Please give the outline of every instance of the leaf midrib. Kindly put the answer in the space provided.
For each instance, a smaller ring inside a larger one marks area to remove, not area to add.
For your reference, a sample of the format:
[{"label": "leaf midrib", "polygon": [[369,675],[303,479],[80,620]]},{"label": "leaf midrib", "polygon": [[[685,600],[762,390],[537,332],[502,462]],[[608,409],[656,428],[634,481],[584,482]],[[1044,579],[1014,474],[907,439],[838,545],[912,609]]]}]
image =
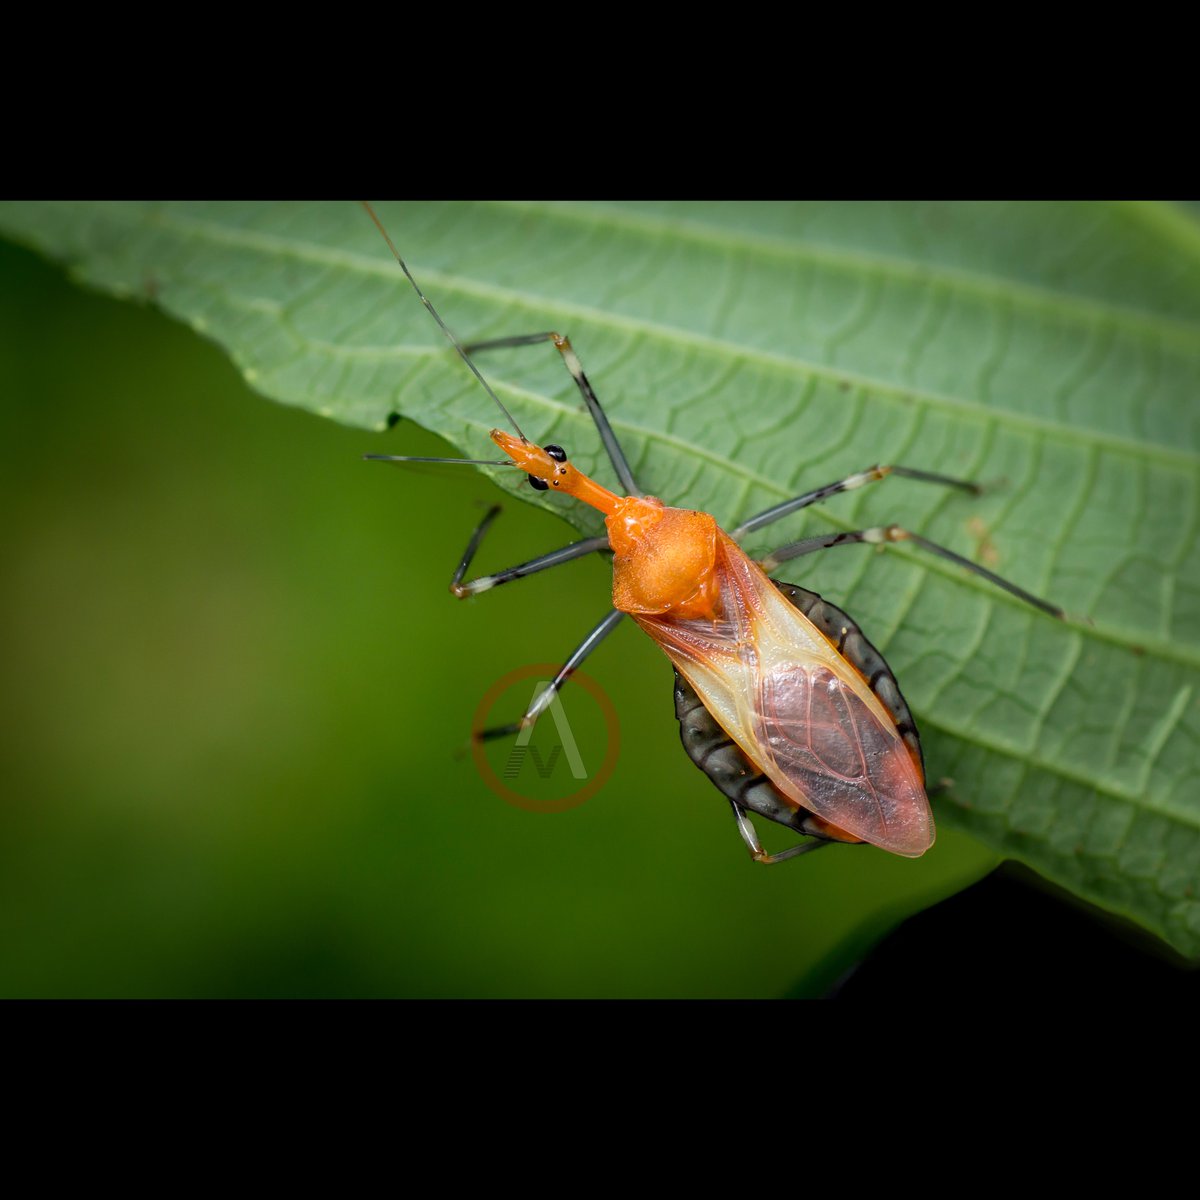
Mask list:
[{"label": "leaf midrib", "polygon": [[925,263],[876,250],[847,249],[795,238],[783,238],[739,230],[735,233],[693,218],[664,216],[601,206],[572,203],[503,201],[482,203],[537,215],[548,215],[564,222],[600,222],[644,234],[678,237],[728,250],[750,249],[800,262],[818,262],[853,272],[942,285],[978,295],[991,303],[1002,300],[1016,307],[1141,329],[1195,346],[1200,337],[1200,320],[1187,320],[1001,276],[992,276],[939,262]]},{"label": "leaf midrib", "polygon": [[[480,299],[535,308],[554,308],[565,315],[619,331],[723,355],[736,355],[750,362],[788,369],[836,383],[846,382],[883,395],[918,400],[929,406],[971,415],[976,419],[1045,435],[1088,447],[1098,445],[1127,454],[1190,468],[1200,467],[1200,452],[1101,431],[1087,430],[1006,408],[991,408],[957,396],[898,384],[848,370],[832,368],[791,355],[764,350],[641,319],[626,317],[569,301],[563,301],[417,266],[412,269],[425,281]],[[225,226],[195,218],[169,217],[116,204],[106,209],[138,224],[148,222],[224,244],[339,267],[381,277],[393,275],[398,271],[392,260],[364,256],[318,244]],[[411,346],[344,348],[309,337],[310,344],[343,356],[368,358],[411,357]],[[689,450],[700,449],[687,442]]]}]

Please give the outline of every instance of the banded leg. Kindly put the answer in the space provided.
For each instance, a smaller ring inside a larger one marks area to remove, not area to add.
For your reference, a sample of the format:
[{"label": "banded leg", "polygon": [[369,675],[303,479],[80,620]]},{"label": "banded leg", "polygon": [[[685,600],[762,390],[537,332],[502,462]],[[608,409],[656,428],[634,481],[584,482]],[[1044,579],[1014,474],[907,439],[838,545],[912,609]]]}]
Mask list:
[{"label": "banded leg", "polygon": [[877,465],[771,507],[748,519],[732,531],[731,537],[737,542],[747,534],[833,495],[879,481],[891,475],[952,487],[978,496],[985,490],[983,484],[896,465]]},{"label": "banded leg", "polygon": [[462,581],[488,529],[502,509],[499,505],[493,505],[473,534],[450,584],[450,591],[459,599],[478,594],[491,588],[564,563],[592,552],[609,548],[607,536],[600,536],[576,542],[529,561],[503,570],[493,575],[479,577],[466,583]]},{"label": "banded leg", "polygon": [[782,563],[819,550],[847,544],[878,544],[908,541],[980,576],[1025,602],[1061,620],[1067,620],[1067,614],[1059,607],[1037,597],[998,575],[950,550],[896,525],[815,536],[783,546],[759,562],[768,575]]},{"label": "banded leg", "polygon": [[478,741],[485,741],[516,734],[536,723],[537,719],[549,706],[568,678],[614,628],[625,614],[619,610],[613,609],[593,628],[560,669],[551,683],[538,696],[520,720],[503,726],[473,732],[473,738]]},{"label": "banded leg", "polygon": [[490,349],[525,346],[551,341],[560,353],[567,368],[580,391],[618,477],[629,495],[640,496],[644,494],[635,481],[626,458],[571,345],[569,338],[554,331],[543,332],[468,343],[464,348],[469,353]]},{"label": "banded leg", "polygon": [[775,854],[769,854],[765,852],[747,812],[735,800],[730,801],[740,834],[755,862],[765,865],[772,865],[833,843],[827,841],[815,840],[798,844]]}]

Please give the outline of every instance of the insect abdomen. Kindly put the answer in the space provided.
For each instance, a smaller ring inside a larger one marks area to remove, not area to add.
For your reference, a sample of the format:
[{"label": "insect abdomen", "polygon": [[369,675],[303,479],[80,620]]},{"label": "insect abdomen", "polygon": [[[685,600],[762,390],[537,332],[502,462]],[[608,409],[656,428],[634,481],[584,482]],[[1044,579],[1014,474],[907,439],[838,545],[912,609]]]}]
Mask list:
[{"label": "insect abdomen", "polygon": [[854,621],[843,611],[817,594],[794,585],[772,580],[780,592],[820,630],[844,658],[862,674],[868,685],[892,718],[899,734],[924,779],[923,754],[915,722],[894,676],[880,652],[871,644]]},{"label": "insect abdomen", "polygon": [[[804,834],[830,840],[830,825],[784,797],[710,714],[690,684],[676,670],[674,691],[676,712],[684,748],[695,763],[724,795],[752,812]],[[912,715],[886,662],[849,616],[817,594],[777,580],[771,580],[783,596],[804,614],[861,674],[894,721],[896,728],[923,776],[923,759],[919,738]]]},{"label": "insect abdomen", "polygon": [[746,809],[805,834],[820,836],[807,827],[813,815],[789,802],[728,735],[707,710],[689,683],[676,670],[674,696],[682,743],[689,756],[723,794]]}]

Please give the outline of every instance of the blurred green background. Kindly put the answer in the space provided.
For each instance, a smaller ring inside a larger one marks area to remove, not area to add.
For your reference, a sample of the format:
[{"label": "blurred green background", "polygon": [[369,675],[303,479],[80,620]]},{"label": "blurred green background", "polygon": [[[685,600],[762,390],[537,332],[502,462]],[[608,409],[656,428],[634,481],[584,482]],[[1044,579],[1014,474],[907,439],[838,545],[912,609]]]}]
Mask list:
[{"label": "blurred green background", "polygon": [[[603,560],[590,559],[460,604],[446,585],[473,525],[497,493],[471,470],[432,478],[362,462],[363,452],[441,453],[443,443],[405,421],[381,436],[348,429],[252,395],[220,350],[153,310],[83,292],[31,253],[0,242],[0,486],[4,496],[2,733],[0,829],[0,994],[7,996],[819,996],[899,920],[984,874],[997,858],[944,826],[935,853],[911,862],[871,849],[833,849],[767,870],[750,863],[723,800],[679,748],[668,662],[632,625],[623,626],[587,665],[620,712],[622,748],[611,782],[584,806],[554,816],[511,808],[483,785],[464,749],[475,706],[493,680],[526,663],[561,659],[604,611],[610,579]],[[476,565],[485,571],[572,541],[570,527],[544,512],[509,503]],[[595,722],[582,721],[580,741],[601,736]],[[770,849],[789,843],[764,830]],[[820,591],[819,567],[804,578]]]}]

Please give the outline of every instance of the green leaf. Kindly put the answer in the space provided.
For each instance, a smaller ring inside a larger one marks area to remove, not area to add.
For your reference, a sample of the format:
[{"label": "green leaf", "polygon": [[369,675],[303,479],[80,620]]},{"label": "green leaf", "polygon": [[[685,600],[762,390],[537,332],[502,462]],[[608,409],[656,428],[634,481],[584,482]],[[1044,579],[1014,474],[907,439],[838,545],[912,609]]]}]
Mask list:
[{"label": "green leaf", "polygon": [[[808,533],[897,521],[1095,622],[1061,625],[945,562],[906,547],[845,549],[796,563],[787,575],[844,605],[887,654],[919,719],[931,773],[955,780],[938,816],[1088,898],[1146,924],[1187,955],[1200,954],[1200,776],[1196,751],[1200,725],[1200,557],[1196,553],[1200,419],[1200,224],[1189,210],[1162,204],[783,205],[597,204],[378,205],[381,216],[423,287],[453,329],[472,339],[552,329],[568,332],[644,487],[673,503],[710,510],[726,525],[773,502],[881,461],[1006,483],[977,501],[900,479],[845,495],[756,536],[756,550]],[[69,263],[87,283],[153,301],[223,345],[263,394],[363,428],[383,430],[395,412],[440,433],[470,457],[492,453],[486,430],[504,422],[425,313],[364,212],[351,203],[318,206],[245,204],[0,205],[0,228]],[[480,356],[481,367],[530,437],[565,445],[578,465],[610,483],[613,476],[559,357],[547,345]],[[533,491],[502,470],[497,482],[592,533],[596,514]],[[363,448],[403,453],[404,423]]]}]

